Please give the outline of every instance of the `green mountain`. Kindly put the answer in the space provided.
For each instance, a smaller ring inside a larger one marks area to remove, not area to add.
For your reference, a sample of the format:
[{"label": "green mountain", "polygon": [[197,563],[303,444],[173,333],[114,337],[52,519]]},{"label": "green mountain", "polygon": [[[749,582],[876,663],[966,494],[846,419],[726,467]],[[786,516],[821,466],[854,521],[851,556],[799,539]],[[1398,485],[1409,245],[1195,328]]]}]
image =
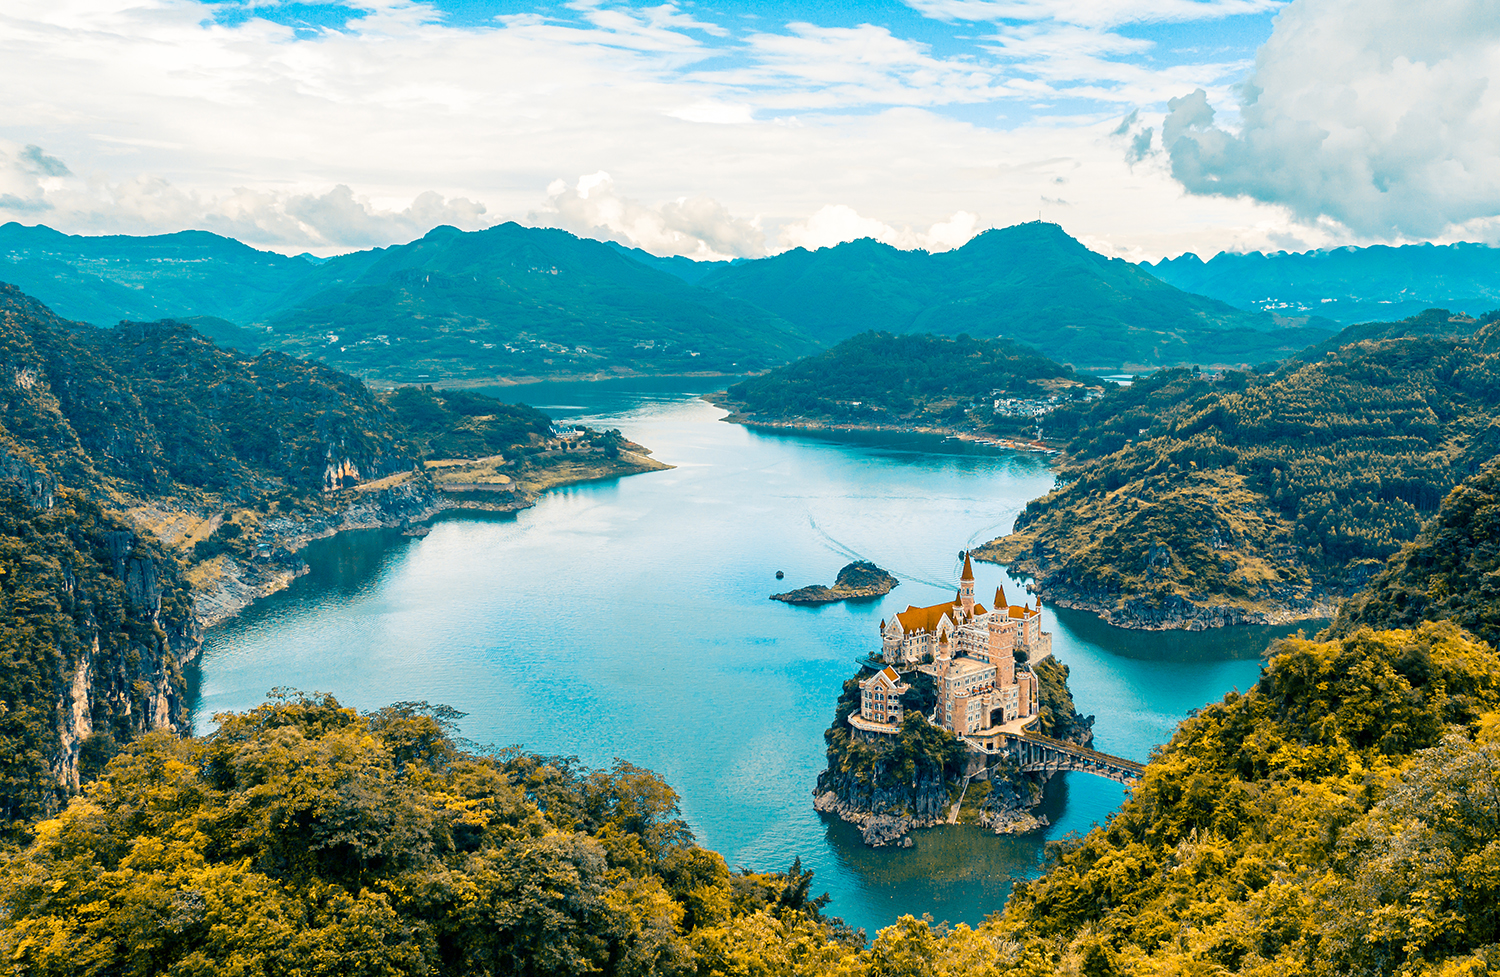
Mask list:
[{"label": "green mountain", "polygon": [[187,321],[216,341],[252,353],[268,348],[314,358],[367,377],[391,381],[540,376],[589,376],[621,373],[751,372],[780,364],[817,348],[795,326],[745,302],[695,288],[682,279],[702,270],[689,261],[626,256],[615,246],[546,228],[525,228],[510,222],[473,234],[442,226],[409,244],[352,253],[324,261],[257,251],[231,239],[199,231],[152,237],[85,237],[11,223],[0,229],[0,279],[12,282],[72,318],[100,325],[170,318]]},{"label": "green mountain", "polygon": [[1500,317],[1500,312],[1490,312],[1476,318],[1463,313],[1455,314],[1444,308],[1430,308],[1397,322],[1378,321],[1359,323],[1346,327],[1333,336],[1298,353],[1296,358],[1306,362],[1318,359],[1344,346],[1367,341],[1408,337],[1425,336],[1458,338],[1470,336],[1479,328]]},{"label": "green mountain", "polygon": [[1334,330],[1304,318],[1289,322],[1266,315],[1250,315],[1217,301],[1177,290],[1131,263],[1095,254],[1055,225],[1038,222],[985,232],[957,250],[936,254],[901,250],[867,239],[809,252],[800,248],[774,257],[721,266],[701,279],[701,286],[752,302],[794,323],[820,342],[832,343],[867,330],[1003,337],[1033,345],[1052,358],[1085,369],[1139,368],[1172,364],[1246,364],[1278,359],[1326,337]]},{"label": "green mountain", "polygon": [[1093,253],[1053,224],[1032,223],[984,233],[956,252],[905,252],[868,240],[748,261],[702,263],[511,223],[469,233],[443,226],[408,244],[357,252],[324,261],[264,252],[201,230],[151,237],[83,237],[12,223],[0,228],[0,275],[72,318],[100,325],[171,318],[187,321],[216,341],[251,353],[274,348],[388,382],[657,373],[748,373],[770,368],[867,330],[1011,338],[1083,368],[1134,369],[1173,364],[1249,364],[1281,358],[1329,336],[1321,319],[1250,314],[1170,286],[1133,264]]},{"label": "green mountain", "polygon": [[1086,397],[1098,392],[1104,383],[1078,374],[1027,346],[1006,339],[978,340],[966,336],[947,338],[924,334],[897,334],[869,332],[846,339],[832,349],[731,386],[723,402],[740,422],[803,425],[834,424],[908,429],[914,427],[956,428],[1035,436],[1036,421],[1029,411],[995,407],[996,399],[1025,400],[1029,404]]},{"label": "green mountain", "polygon": [[1500,322],[1491,322],[1469,338],[1416,336],[1356,342],[1307,363],[1291,361],[1270,373],[1200,374],[1181,369],[1161,371],[1091,403],[1065,405],[1047,417],[1051,437],[1072,437],[1059,488],[1026,506],[1011,535],[992,542],[980,555],[1035,574],[1040,592],[1055,600],[1096,611],[1117,624],[1139,627],[1197,627],[1326,615],[1334,598],[1355,592],[1434,515],[1446,493],[1500,451]]},{"label": "green mountain", "polygon": [[589,375],[625,370],[648,372],[750,372],[778,364],[816,348],[812,341],[784,320],[739,300],[692,287],[675,275],[651,269],[601,242],[581,239],[562,231],[507,223],[473,234],[442,226],[411,244],[341,256],[322,264],[278,300],[278,308],[264,316],[276,348],[321,359],[365,376],[394,380],[446,376],[450,378],[556,374]]},{"label": "green mountain", "polygon": [[121,235],[89,236],[64,234],[41,225],[30,227],[13,222],[0,226],[0,279],[39,299],[62,318],[109,326],[126,319],[137,321],[208,316],[225,320],[201,331],[254,345],[251,337],[239,335],[239,328],[261,317],[284,292],[318,266],[317,260],[256,250],[232,239],[199,230],[140,237]]},{"label": "green mountain", "polygon": [[1160,279],[1182,289],[1218,299],[1242,309],[1292,316],[1314,314],[1345,324],[1402,319],[1436,306],[1476,313],[1500,306],[1500,249],[1473,243],[1430,245],[1351,247],[1295,253],[1219,253],[1206,262],[1194,253],[1141,265]]}]

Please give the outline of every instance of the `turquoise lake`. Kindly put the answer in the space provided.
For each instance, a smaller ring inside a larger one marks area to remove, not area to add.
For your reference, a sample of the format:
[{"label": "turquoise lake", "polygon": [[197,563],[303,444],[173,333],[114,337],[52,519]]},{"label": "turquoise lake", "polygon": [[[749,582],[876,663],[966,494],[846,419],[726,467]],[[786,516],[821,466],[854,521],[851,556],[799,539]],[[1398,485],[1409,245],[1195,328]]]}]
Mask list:
[{"label": "turquoise lake", "polygon": [[[1124,798],[1120,785],[1074,773],[1053,780],[1044,809],[1053,827],[1024,838],[1000,838],[963,826],[917,832],[912,850],[866,849],[853,828],[813,812],[811,791],[824,762],[823,739],[841,683],[857,670],[855,658],[878,647],[878,622],[910,604],[929,604],[954,594],[962,551],[1006,532],[1025,502],[1046,492],[1054,481],[1045,459],[917,435],[792,435],[757,431],[719,421],[724,412],[697,398],[713,381],[661,380],[607,385],[549,384],[491,392],[541,406],[555,417],[620,429],[674,469],[551,491],[532,509],[501,517],[448,516],[423,540],[384,530],[349,533],[306,548],[310,574],[211,632],[194,673],[196,726],[207,733],[215,711],[250,708],[275,686],[332,692],[344,703],[366,709],[408,699],[448,704],[466,713],[462,734],[476,742],[577,756],[593,766],[623,758],[661,773],[680,794],[682,811],[701,844],[722,852],[734,868],[785,869],[798,855],[834,899],[828,910],[871,932],[906,912],[971,923],[1002,907],[1013,879],[1036,875],[1044,841],[1103,822]],[[1096,747],[1143,761],[1192,709],[1255,684],[1269,640],[1294,628],[1145,633],[1110,628],[1089,615],[1047,608],[1044,619],[1081,711],[1096,715]],[[902,583],[884,599],[806,609],[768,601],[771,592],[831,581],[841,565],[866,558],[895,573]],[[983,563],[975,567],[982,601],[1002,582],[1017,601],[1025,584]]]}]

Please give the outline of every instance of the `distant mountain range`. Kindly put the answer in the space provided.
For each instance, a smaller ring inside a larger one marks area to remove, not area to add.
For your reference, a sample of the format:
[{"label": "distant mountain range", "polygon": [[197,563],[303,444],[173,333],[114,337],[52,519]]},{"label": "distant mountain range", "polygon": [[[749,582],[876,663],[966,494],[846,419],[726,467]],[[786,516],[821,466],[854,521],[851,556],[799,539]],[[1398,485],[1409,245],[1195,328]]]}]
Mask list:
[{"label": "distant mountain range", "polygon": [[1248,314],[1222,302],[1193,295],[1166,284],[1131,263],[1094,253],[1054,224],[1036,222],[987,231],[957,250],[935,254],[901,250],[867,239],[809,252],[801,248],[768,258],[724,265],[704,276],[700,286],[752,302],[792,322],[821,342],[830,344],[867,330],[1010,338],[1032,344],[1052,358],[1082,369],[1138,368],[1173,363],[1255,363],[1281,358],[1330,335],[1337,327],[1302,317],[1290,320],[1267,314]]},{"label": "distant mountain range", "polygon": [[1394,320],[1435,305],[1476,314],[1500,305],[1500,250],[1474,245],[1349,249],[1293,255],[1219,255],[1206,263],[1191,255],[1142,266],[1096,254],[1053,224],[1035,222],[986,232],[950,253],[904,251],[867,239],[809,252],[802,248],[764,259],[701,263],[511,223],[472,233],[443,226],[408,244],[321,259],[259,251],[233,240],[197,230],[152,237],[81,237],[13,223],[0,227],[0,278],[40,298],[65,317],[106,325],[123,320],[182,319],[215,340],[251,352],[272,348],[319,359],[368,378],[393,382],[661,373],[750,373],[786,363],[868,330],[1017,340],[1084,371],[1140,370],[1173,364],[1246,365],[1281,359],[1330,339],[1342,323]]},{"label": "distant mountain range", "polygon": [[231,239],[199,231],[151,237],[80,237],[12,223],[0,228],[0,278],[38,297],[66,317],[108,326],[122,320],[184,319],[213,339],[251,353],[270,347],[319,359],[367,377],[394,382],[630,372],[753,372],[817,350],[818,345],[794,325],[747,302],[695,287],[622,254],[609,245],[556,230],[505,224],[472,234],[442,226],[410,244],[357,252],[324,261],[260,252]]},{"label": "distant mountain range", "polygon": [[1397,321],[1437,306],[1477,316],[1500,306],[1500,249],[1472,242],[1441,246],[1431,245],[1352,247],[1297,253],[1220,253],[1206,262],[1193,253],[1140,266],[1162,280],[1181,289],[1215,298],[1245,310],[1266,311],[1289,316],[1315,314],[1345,324],[1373,321]]}]

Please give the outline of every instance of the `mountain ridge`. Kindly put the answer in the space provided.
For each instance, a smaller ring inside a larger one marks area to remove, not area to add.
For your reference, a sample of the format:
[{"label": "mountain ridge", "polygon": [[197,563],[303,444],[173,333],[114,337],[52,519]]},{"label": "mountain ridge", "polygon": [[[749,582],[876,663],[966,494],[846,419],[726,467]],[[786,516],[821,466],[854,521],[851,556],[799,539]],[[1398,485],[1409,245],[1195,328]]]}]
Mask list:
[{"label": "mountain ridge", "polygon": [[810,252],[800,248],[769,258],[717,267],[700,284],[756,303],[795,323],[825,345],[868,330],[998,337],[1021,341],[1079,369],[1142,368],[1175,364],[1247,364],[1285,356],[1337,330],[1311,321],[1282,322],[1267,314],[1249,314],[1214,299],[1189,294],[1124,261],[1096,254],[1053,223],[1034,222],[982,232],[960,248],[945,252],[902,251],[868,238]]},{"label": "mountain ridge", "polygon": [[1288,322],[1183,292],[1131,264],[1094,253],[1055,225],[1038,223],[991,230],[950,252],[902,251],[869,239],[759,259],[701,263],[508,222],[470,233],[444,224],[413,241],[319,260],[263,252],[204,230],[152,237],[85,237],[11,223],[0,229],[0,272],[73,317],[107,326],[120,319],[190,318],[215,340],[253,353],[270,347],[317,359],[383,382],[609,376],[636,373],[749,373],[774,367],[868,329],[1011,338],[1041,349],[1053,358],[1104,368],[1139,368],[1187,362],[1245,364],[1286,356],[1334,331],[1304,319]]}]

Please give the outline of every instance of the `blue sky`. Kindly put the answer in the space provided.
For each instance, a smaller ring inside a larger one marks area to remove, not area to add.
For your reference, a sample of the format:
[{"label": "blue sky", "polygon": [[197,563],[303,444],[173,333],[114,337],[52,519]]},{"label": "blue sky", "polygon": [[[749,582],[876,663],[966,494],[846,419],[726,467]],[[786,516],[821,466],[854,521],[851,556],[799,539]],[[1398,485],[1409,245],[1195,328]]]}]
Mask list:
[{"label": "blue sky", "polygon": [[1493,136],[1500,97],[1486,86],[1500,59],[1500,25],[1484,0],[974,0],[912,0],[882,3],[677,3],[358,0],[318,4],[247,0],[9,0],[0,11],[0,76],[9,108],[0,122],[0,216],[74,231],[142,233],[200,226],[278,250],[332,252],[408,239],[441,222],[471,228],[515,219],[698,258],[761,254],[870,235],[903,247],[955,247],[979,230],[1043,216],[1107,253],[1131,256],[1411,240],[1494,239],[1500,176]]}]

